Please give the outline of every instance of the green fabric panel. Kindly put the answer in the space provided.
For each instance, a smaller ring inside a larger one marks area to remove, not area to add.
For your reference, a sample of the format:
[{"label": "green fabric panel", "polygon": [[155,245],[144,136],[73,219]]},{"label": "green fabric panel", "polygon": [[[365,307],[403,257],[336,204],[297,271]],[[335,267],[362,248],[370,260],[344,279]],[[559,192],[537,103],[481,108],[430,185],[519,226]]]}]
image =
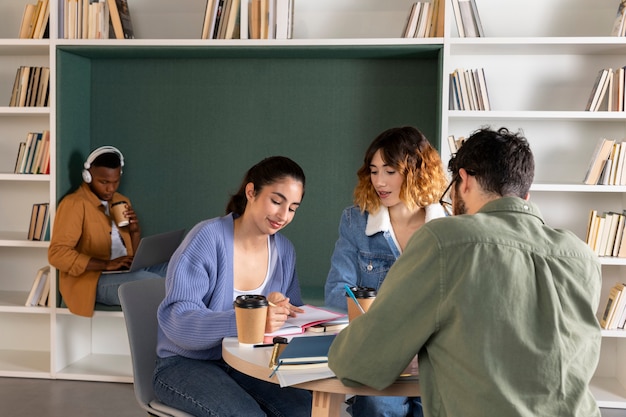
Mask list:
[{"label": "green fabric panel", "polygon": [[[90,84],[86,90],[71,89],[61,103],[68,108],[81,106],[89,109],[88,129],[82,128],[86,121],[63,116],[60,170],[67,165],[66,152],[88,152],[84,146],[114,145],[124,153],[126,164],[120,190],[132,199],[145,235],[180,227],[188,229],[201,220],[223,214],[230,193],[235,192],[245,171],[265,156],[280,154],[289,156],[301,164],[307,176],[306,194],[293,222],[282,232],[294,242],[298,256],[298,272],[306,299],[321,302],[342,209],[351,204],[356,174],[366,148],[376,135],[389,127],[408,124],[418,126],[430,139],[439,137],[441,76],[439,54],[412,50],[405,54],[362,51],[341,57],[337,52],[315,50],[312,57],[294,51],[258,56],[253,53],[234,58],[226,54],[204,58],[143,57],[139,59],[79,52],[91,59]],[[82,59],[63,59],[64,68],[69,65],[68,74],[85,70]],[[82,101],[82,94],[91,98],[87,106]],[[81,137],[87,130],[90,138]],[[65,135],[81,135],[70,139]]]}]

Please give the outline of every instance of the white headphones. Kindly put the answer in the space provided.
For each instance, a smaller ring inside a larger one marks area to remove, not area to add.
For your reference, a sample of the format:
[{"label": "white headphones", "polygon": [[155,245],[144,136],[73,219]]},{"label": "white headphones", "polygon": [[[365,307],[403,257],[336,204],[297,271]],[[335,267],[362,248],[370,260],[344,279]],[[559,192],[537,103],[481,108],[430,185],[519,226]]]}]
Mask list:
[{"label": "white headphones", "polygon": [[[89,184],[92,180],[91,174],[88,170],[93,162],[98,156],[109,153],[113,153],[118,155],[120,160],[121,168],[123,168],[124,164],[124,158],[121,152],[116,148],[112,146],[103,146],[98,148],[91,152],[84,164],[84,168],[82,172],[82,177],[84,181]],[[120,174],[123,172],[120,170]]]}]

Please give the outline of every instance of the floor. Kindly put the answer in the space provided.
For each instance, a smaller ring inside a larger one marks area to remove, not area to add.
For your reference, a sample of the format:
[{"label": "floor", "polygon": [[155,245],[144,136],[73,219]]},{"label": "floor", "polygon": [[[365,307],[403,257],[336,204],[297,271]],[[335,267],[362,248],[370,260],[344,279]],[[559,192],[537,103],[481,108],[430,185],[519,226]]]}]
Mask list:
[{"label": "floor", "polygon": [[[145,417],[149,415],[141,409],[135,399],[132,384],[38,379],[8,378],[0,378],[0,404],[2,404],[0,415],[10,417],[110,417]],[[343,411],[340,417],[348,417],[347,413]]]},{"label": "floor", "polygon": [[[0,402],[2,406],[1,416],[14,417],[97,417],[145,417],[149,415],[143,411],[136,402],[132,384],[38,379],[8,378],[0,378]],[[626,410],[614,410],[602,409],[602,417],[626,417]],[[348,417],[347,413],[343,410],[340,417]]]}]

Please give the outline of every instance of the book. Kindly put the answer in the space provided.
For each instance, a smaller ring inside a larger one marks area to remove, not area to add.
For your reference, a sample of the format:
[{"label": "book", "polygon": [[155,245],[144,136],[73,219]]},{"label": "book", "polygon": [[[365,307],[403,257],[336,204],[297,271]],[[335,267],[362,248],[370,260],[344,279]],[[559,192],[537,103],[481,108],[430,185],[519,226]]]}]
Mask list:
[{"label": "book", "polygon": [[616,14],[612,28],[610,34],[612,36],[624,36],[625,28],[624,29],[625,24],[626,6],[626,0],[619,0],[619,2]]},{"label": "book", "polygon": [[44,36],[45,30],[48,23],[50,11],[49,0],[42,0],[41,8],[40,8],[35,25],[32,36],[33,39],[42,39]]},{"label": "book", "polygon": [[430,15],[431,11],[429,2],[423,2],[420,10],[417,28],[414,37],[421,38],[427,37],[428,30],[428,26],[431,18]]},{"label": "book", "polygon": [[608,69],[600,69],[597,74],[590,94],[588,100],[585,110],[588,111],[594,111],[597,101],[606,78],[608,74]]},{"label": "book", "polygon": [[417,2],[412,4],[407,21],[403,34],[403,38],[410,38],[414,37],[416,32],[419,14],[419,10],[421,6],[421,2]]},{"label": "book", "polygon": [[46,225],[48,221],[49,211],[49,203],[41,203],[37,205],[38,211],[33,233],[33,240],[42,241],[44,234]]},{"label": "book", "polygon": [[25,303],[25,306],[33,306],[38,305],[40,299],[41,299],[49,274],[50,268],[48,265],[38,269],[38,270]]},{"label": "book", "polygon": [[25,39],[30,38],[33,31],[34,25],[36,18],[36,12],[37,8],[36,4],[26,4],[23,15],[20,27],[19,34],[19,39]]},{"label": "book", "polygon": [[597,184],[599,180],[606,161],[609,157],[614,145],[615,141],[610,139],[602,138],[597,144],[588,166],[587,172],[583,180],[583,183],[589,185],[593,185]]},{"label": "book", "polygon": [[335,334],[328,334],[319,336],[307,337],[294,337],[291,340],[278,356],[277,367],[282,367],[288,365],[326,364],[328,361],[328,351],[336,336]]},{"label": "book", "polygon": [[319,333],[326,333],[339,332],[349,325],[347,318],[344,320],[334,320],[329,322],[317,324],[307,328],[306,332]]},{"label": "book", "polygon": [[473,20],[477,31],[477,36],[480,37],[484,37],[484,33],[482,25],[475,0],[470,0],[471,7]]},{"label": "book", "polygon": [[275,0],[275,39],[292,39],[292,30],[293,22],[292,18],[293,10],[293,0]]},{"label": "book", "polygon": [[618,283],[613,287],[617,289],[618,293],[617,297],[613,303],[614,307],[613,311],[606,325],[606,329],[618,329],[618,323],[622,315],[623,311],[626,306],[626,294],[624,290],[625,288],[624,284]]},{"label": "book", "polygon": [[210,39],[210,36],[213,32],[213,26],[215,19],[217,0],[207,0],[205,8],[205,12],[202,29],[201,35],[201,39]]},{"label": "book", "polygon": [[461,15],[459,3],[459,0],[451,0],[456,26],[458,32],[458,36],[462,38],[463,37],[465,37],[465,32],[463,22]]},{"label": "book", "polygon": [[464,32],[464,37],[479,37],[478,28],[477,28],[475,19],[473,15],[472,6],[469,0],[458,0],[459,9]]},{"label": "book", "polygon": [[617,299],[620,294],[620,290],[614,286],[610,290],[605,307],[600,320],[600,325],[603,329],[607,329],[607,327],[611,317],[615,310]]},{"label": "book", "polygon": [[14,171],[14,173],[19,173],[19,171],[26,147],[26,142],[20,142],[18,146],[18,150]]},{"label": "book", "polygon": [[107,0],[109,11],[111,24],[113,28],[113,33],[116,39],[131,39],[135,38],[130,12],[127,0]]},{"label": "book", "polygon": [[310,305],[299,306],[305,311],[303,313],[299,313],[294,317],[289,317],[283,326],[275,332],[266,333],[266,336],[273,336],[286,335],[301,334],[305,332],[308,327],[318,324],[334,320],[346,316],[345,314],[333,312],[328,310]]}]

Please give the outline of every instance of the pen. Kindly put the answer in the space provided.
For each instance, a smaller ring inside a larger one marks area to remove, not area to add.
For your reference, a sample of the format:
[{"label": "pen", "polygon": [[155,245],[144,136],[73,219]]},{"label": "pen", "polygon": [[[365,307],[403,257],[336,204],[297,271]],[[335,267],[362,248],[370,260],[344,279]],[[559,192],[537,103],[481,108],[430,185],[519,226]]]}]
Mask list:
[{"label": "pen", "polygon": [[254,348],[267,347],[271,347],[275,345],[273,343],[269,343],[267,344],[257,344],[253,345]]},{"label": "pen", "polygon": [[365,312],[361,305],[359,303],[354,294],[350,288],[347,284],[344,284],[344,285],[346,292],[354,302],[357,306],[362,314],[365,314]]}]

